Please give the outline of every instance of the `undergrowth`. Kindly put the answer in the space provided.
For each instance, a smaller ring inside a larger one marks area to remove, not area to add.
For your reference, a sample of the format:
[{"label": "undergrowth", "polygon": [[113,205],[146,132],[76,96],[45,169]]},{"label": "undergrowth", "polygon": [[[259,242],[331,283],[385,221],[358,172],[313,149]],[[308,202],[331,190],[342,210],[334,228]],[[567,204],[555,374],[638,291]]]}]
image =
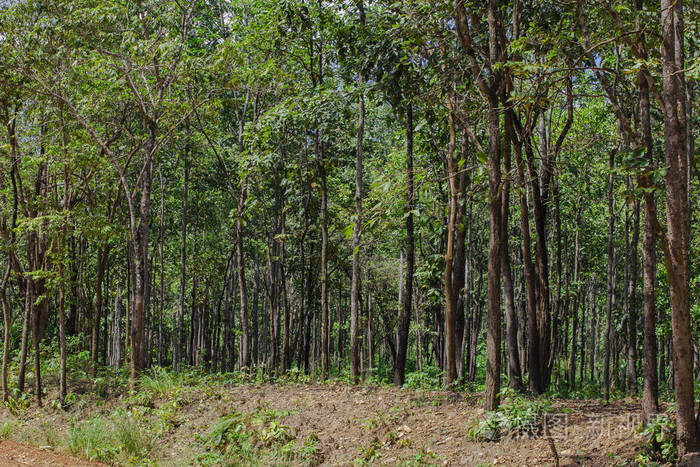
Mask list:
[{"label": "undergrowth", "polygon": [[674,463],[678,455],[676,445],[676,425],[669,415],[665,414],[660,414],[650,420],[646,427],[641,428],[641,434],[646,438],[640,445],[634,460],[641,466],[652,465],[657,465],[660,463]]},{"label": "undergrowth", "polygon": [[[314,464],[318,454],[318,437],[313,433],[300,443],[296,443],[296,438],[290,427],[282,423],[279,419],[291,414],[287,411],[271,410],[264,406],[260,406],[250,413],[234,411],[220,418],[211,428],[208,434],[200,438],[200,442],[208,450],[197,457],[198,465],[244,465],[266,463],[273,460],[277,462],[303,461]],[[264,462],[263,458],[270,461]]]},{"label": "undergrowth", "polygon": [[536,437],[541,435],[543,431],[543,415],[551,410],[550,404],[542,399],[529,399],[510,388],[506,388],[500,392],[501,404],[496,410],[486,413],[484,418],[471,427],[468,432],[469,436],[478,441],[499,441],[503,436],[520,437]]}]

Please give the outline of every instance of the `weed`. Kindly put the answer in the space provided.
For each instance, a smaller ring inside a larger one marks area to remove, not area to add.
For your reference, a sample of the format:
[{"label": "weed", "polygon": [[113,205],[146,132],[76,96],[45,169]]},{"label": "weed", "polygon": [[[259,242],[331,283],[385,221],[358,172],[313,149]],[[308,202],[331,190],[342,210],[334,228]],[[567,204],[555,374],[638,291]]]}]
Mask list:
[{"label": "weed", "polygon": [[300,458],[306,461],[310,464],[320,463],[318,445],[319,439],[316,433],[312,431],[305,439],[303,444],[298,453]]},{"label": "weed", "polygon": [[49,421],[45,421],[41,423],[41,431],[43,434],[44,440],[47,445],[54,447],[60,445],[60,440],[58,432],[56,430],[54,423]]},{"label": "weed", "polygon": [[434,452],[427,450],[422,446],[415,455],[404,465],[411,466],[436,465],[435,461],[439,458]]},{"label": "weed", "polygon": [[221,418],[203,440],[204,444],[213,448],[226,459],[234,459],[242,463],[248,463],[261,458],[265,453],[263,447],[272,452],[266,454],[274,454],[277,450],[280,457],[287,458],[295,453],[291,451],[293,444],[290,445],[294,438],[289,427],[278,422],[277,418],[288,415],[290,412],[270,410],[259,406],[254,412],[248,414],[234,412]]},{"label": "weed", "polygon": [[366,446],[362,446],[358,448],[359,456],[353,460],[353,463],[360,465],[366,465],[372,463],[376,459],[377,455],[377,451],[380,447],[378,442],[376,438]]},{"label": "weed", "polygon": [[71,419],[69,449],[71,453],[85,458],[91,461],[96,460],[107,462],[113,461],[120,451],[118,444],[116,444],[112,430],[107,421],[102,418],[93,418],[78,425]]},{"label": "weed", "polygon": [[541,400],[535,399],[528,399],[520,395],[510,388],[506,388],[501,392],[502,404],[494,411],[488,412],[479,423],[469,429],[469,435],[476,440],[485,441],[498,441],[503,435],[535,437],[542,432],[542,415],[550,410],[550,406]]},{"label": "weed", "polygon": [[9,397],[8,400],[4,402],[5,406],[13,416],[17,417],[21,417],[26,411],[29,407],[30,403],[30,397],[28,393],[17,393],[15,397]]},{"label": "weed", "polygon": [[114,428],[115,437],[122,451],[134,458],[145,458],[150,452],[152,448],[152,439],[148,433],[143,430],[132,418],[122,418],[115,421]]},{"label": "weed", "polygon": [[675,462],[677,456],[676,439],[676,425],[666,414],[659,414],[653,419],[641,430],[641,434],[646,437],[645,441],[641,444],[635,458],[636,462],[642,465],[649,465],[658,462],[671,463]]},{"label": "weed", "polygon": [[0,425],[0,439],[8,439],[18,430],[19,424],[16,420],[7,420]]},{"label": "weed", "polygon": [[180,379],[167,371],[166,369],[160,367],[156,367],[150,372],[141,376],[140,386],[142,390],[148,392],[158,398],[166,396],[176,390],[183,383]]},{"label": "weed", "polygon": [[406,374],[404,388],[421,389],[434,390],[442,388],[443,371],[437,367],[433,366],[429,366],[424,368],[423,372],[413,372]]}]

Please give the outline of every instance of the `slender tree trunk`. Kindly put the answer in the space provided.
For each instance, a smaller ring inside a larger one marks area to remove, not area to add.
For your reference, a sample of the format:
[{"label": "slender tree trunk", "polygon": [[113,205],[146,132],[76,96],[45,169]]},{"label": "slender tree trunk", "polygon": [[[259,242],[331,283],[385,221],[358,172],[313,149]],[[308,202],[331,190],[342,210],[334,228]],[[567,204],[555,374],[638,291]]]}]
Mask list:
[{"label": "slender tree trunk", "polygon": [[[355,206],[355,216],[353,228],[352,246],[353,246],[351,287],[350,332],[350,375],[353,382],[357,383],[359,376],[360,343],[359,338],[359,328],[361,316],[361,281],[360,256],[362,213],[363,143],[365,117],[364,94],[363,90],[364,80],[362,72],[358,76],[358,88],[360,88],[358,125],[357,136],[355,179],[355,192],[354,196]],[[360,27],[365,28],[365,15],[363,1],[359,1]]]},{"label": "slender tree trunk", "polygon": [[413,291],[413,279],[415,258],[414,253],[414,221],[413,217],[414,201],[413,147],[413,107],[411,102],[407,103],[406,121],[406,178],[407,176],[405,199],[406,223],[406,263],[405,288],[397,322],[396,351],[396,364],[394,368],[394,385],[403,386],[405,379],[405,367],[407,354],[411,309],[411,302]]},{"label": "slender tree trunk", "polygon": [[180,277],[178,303],[177,326],[177,344],[173,349],[173,365],[176,369],[179,368],[183,360],[183,352],[186,347],[185,342],[185,295],[186,279],[187,257],[187,240],[188,206],[189,172],[190,169],[189,151],[187,146],[183,154],[184,160],[184,181],[182,197],[181,220],[180,259]]},{"label": "slender tree trunk", "polygon": [[0,287],[0,299],[2,304],[3,320],[3,346],[2,369],[2,377],[3,401],[7,402],[9,397],[8,376],[9,354],[10,326],[11,318],[9,305],[7,299],[6,290],[10,274],[11,267],[9,257],[8,258],[8,262]]},{"label": "slender tree trunk", "polygon": [[447,237],[444,274],[445,306],[445,340],[446,362],[445,381],[446,385],[452,384],[456,378],[456,347],[455,338],[456,302],[455,292],[453,288],[453,255],[457,213],[457,191],[456,171],[454,158],[455,148],[455,131],[454,116],[451,101],[448,97],[449,139],[449,147],[447,157],[447,176],[449,188],[449,213],[447,227]]},{"label": "slender tree trunk", "polygon": [[329,337],[330,331],[329,315],[328,292],[328,223],[327,219],[328,213],[328,200],[327,181],[323,150],[323,144],[319,143],[321,147],[320,155],[321,159],[319,165],[321,189],[321,356],[321,379],[326,380],[330,366],[330,341]]},{"label": "slender tree trunk", "polygon": [[[253,258],[255,262],[254,267],[253,294],[253,301],[251,313],[251,329],[252,351],[251,357],[253,365],[259,365],[259,341],[258,322],[259,300],[260,278],[259,266],[257,258]],[[272,370],[273,368],[276,372],[276,364],[273,364]],[[277,288],[274,286],[273,290]],[[273,309],[273,315],[275,312]]]},{"label": "slender tree trunk", "polygon": [[[503,237],[502,242],[501,261],[506,317],[506,335],[508,355],[508,369],[509,385],[514,388],[522,389],[522,376],[518,349],[517,334],[518,325],[515,307],[514,290],[508,243],[508,224],[510,204],[511,156],[511,143],[513,136],[512,115],[507,111],[504,115],[503,161],[505,176],[503,180],[503,186],[501,198],[501,219],[502,225],[501,230]],[[503,105],[509,105],[505,93],[501,97]]]},{"label": "slender tree trunk", "polygon": [[527,291],[527,324],[528,336],[527,340],[528,346],[528,355],[529,387],[531,391],[537,394],[541,394],[545,391],[541,373],[540,356],[536,304],[536,284],[535,271],[531,254],[531,242],[529,218],[529,208],[527,198],[527,186],[525,180],[522,147],[517,141],[514,146],[516,157],[518,181],[519,185],[521,240],[524,271]]},{"label": "slender tree trunk", "polygon": [[[629,275],[627,295],[628,297],[628,369],[627,374],[629,382],[629,390],[631,394],[637,395],[637,371],[636,367],[637,353],[637,333],[638,323],[636,293],[638,272],[638,249],[640,225],[640,204],[638,200],[634,200],[633,206],[632,218],[633,222],[631,243],[629,251],[630,255],[629,266]],[[629,185],[632,189],[632,182],[630,178]]]},{"label": "slender tree trunk", "polygon": [[237,208],[236,229],[236,250],[237,270],[239,290],[239,310],[241,325],[241,334],[240,355],[241,369],[245,371],[249,370],[251,365],[250,348],[250,338],[248,326],[248,300],[245,273],[245,261],[243,247],[243,228],[242,217],[244,213],[247,194],[247,187],[245,178],[242,178]]},{"label": "slender tree trunk", "polygon": [[606,325],[604,367],[604,397],[606,401],[609,400],[611,383],[610,368],[610,359],[612,350],[611,346],[613,337],[612,315],[615,298],[615,252],[613,240],[614,240],[615,223],[614,183],[614,157],[615,153],[613,150],[609,156],[608,204],[608,229],[607,252],[607,294]]},{"label": "slender tree trunk", "polygon": [[159,230],[159,256],[160,278],[159,303],[158,324],[158,351],[157,355],[158,365],[162,367],[164,362],[163,319],[162,321],[164,307],[165,293],[164,255],[164,214],[165,196],[161,165],[159,164],[158,168],[160,185],[160,197]]},{"label": "slender tree trunk", "polygon": [[[645,423],[649,422],[659,411],[658,396],[657,351],[656,322],[656,297],[655,293],[656,283],[656,249],[654,229],[652,219],[655,215],[656,209],[653,193],[649,191],[644,197],[644,221],[642,247],[643,289],[644,302],[643,306],[644,348],[644,373],[642,405]],[[641,70],[637,76],[638,81],[640,100],[640,121],[642,129],[642,143],[644,147],[647,167],[637,183],[644,189],[648,189],[651,185],[651,174],[654,166],[653,143],[651,130],[649,84]],[[641,2],[636,6],[641,10]]]},{"label": "slender tree trunk", "polygon": [[[502,79],[497,73],[489,86],[488,105],[488,131],[489,135],[488,154],[489,200],[489,242],[487,302],[487,360],[484,408],[488,411],[495,410],[499,404],[501,368],[501,271],[503,240],[503,224],[501,218],[501,143],[499,105],[497,91]],[[498,42],[498,29],[502,27],[497,0],[488,0],[489,49],[489,61],[493,65],[501,61],[502,51]]]},{"label": "slender tree trunk", "polygon": [[93,314],[91,326],[91,338],[90,353],[92,365],[90,372],[94,376],[98,364],[99,346],[99,335],[102,312],[103,299],[102,294],[104,274],[108,253],[108,246],[102,246],[98,248],[95,285],[95,302],[93,306]]},{"label": "slender tree trunk", "polygon": [[[66,371],[66,361],[67,357],[66,346],[66,339],[64,287],[63,270],[63,266],[60,267],[59,278],[58,304],[59,312],[58,320],[59,328],[59,343],[60,359],[59,382],[59,402],[61,407],[65,407],[65,401],[67,394]],[[97,364],[96,359],[93,363],[93,368]]]},{"label": "slender tree trunk", "polygon": [[149,268],[149,231],[151,190],[153,175],[153,164],[152,157],[156,144],[156,130],[152,124],[149,133],[149,138],[146,144],[146,159],[144,169],[141,175],[141,181],[138,223],[134,240],[134,265],[135,269],[134,296],[131,325],[131,383],[134,384],[137,374],[145,367],[145,319],[148,290],[148,284],[150,279]]}]

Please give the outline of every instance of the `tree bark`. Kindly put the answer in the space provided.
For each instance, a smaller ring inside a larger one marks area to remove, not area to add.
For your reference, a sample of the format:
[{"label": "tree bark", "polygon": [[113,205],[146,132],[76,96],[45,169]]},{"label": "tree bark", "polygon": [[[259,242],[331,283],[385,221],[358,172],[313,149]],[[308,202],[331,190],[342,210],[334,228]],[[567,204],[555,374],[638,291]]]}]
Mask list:
[{"label": "tree bark", "polygon": [[[359,378],[360,348],[359,331],[361,312],[361,279],[360,256],[362,214],[362,200],[363,192],[362,188],[363,170],[363,145],[365,118],[364,93],[363,87],[364,79],[362,72],[358,76],[358,86],[360,93],[358,104],[358,120],[355,177],[355,191],[354,195],[355,209],[355,217],[353,227],[352,246],[353,250],[352,261],[351,294],[350,325],[350,374],[352,382],[357,383]],[[361,0],[358,4],[360,19],[360,27],[364,29],[366,20],[363,3]]]},{"label": "tree bark", "polygon": [[608,202],[608,228],[607,251],[607,297],[606,320],[605,350],[604,361],[604,397],[606,401],[609,400],[611,383],[610,370],[611,345],[613,337],[612,314],[615,303],[615,252],[613,240],[614,240],[615,223],[614,183],[614,176],[613,172],[615,151],[611,151],[609,158]]},{"label": "tree bark", "polygon": [[694,417],[694,398],[689,293],[689,245],[690,239],[688,185],[688,131],[686,117],[685,73],[683,36],[684,32],[682,0],[661,0],[661,7],[664,120],[664,146],[666,158],[666,207],[668,236],[664,247],[669,285],[673,339],[673,353],[674,383],[677,412],[677,446],[680,457],[697,449],[697,430]]},{"label": "tree bark", "polygon": [[448,97],[449,141],[449,146],[447,156],[447,175],[449,190],[449,211],[447,227],[447,237],[444,274],[445,306],[445,349],[446,355],[445,384],[450,386],[455,380],[457,375],[456,370],[455,315],[459,312],[456,308],[456,293],[453,289],[453,255],[457,213],[457,197],[458,193],[456,177],[457,177],[454,158],[455,148],[455,131],[454,116],[451,99]]},{"label": "tree bark", "polygon": [[[641,187],[649,192],[644,196],[644,220],[642,246],[643,290],[644,302],[643,306],[644,348],[644,370],[642,405],[645,424],[649,422],[659,411],[658,396],[657,351],[656,322],[656,297],[655,293],[656,283],[656,253],[655,234],[652,219],[655,215],[656,209],[653,193],[651,191],[651,178],[654,165],[653,144],[651,129],[649,88],[644,74],[640,71],[637,76],[639,89],[640,103],[640,122],[642,130],[642,143],[644,148],[647,165],[638,182]],[[638,2],[639,9],[642,3]]]},{"label": "tree bark", "polygon": [[406,227],[406,261],[405,284],[403,298],[397,321],[396,350],[396,364],[394,368],[394,385],[403,386],[405,379],[405,366],[407,354],[411,309],[411,303],[413,291],[413,279],[415,258],[414,253],[414,221],[413,217],[414,203],[413,145],[413,132],[414,132],[412,103],[408,102],[406,116],[406,190],[405,195]]}]

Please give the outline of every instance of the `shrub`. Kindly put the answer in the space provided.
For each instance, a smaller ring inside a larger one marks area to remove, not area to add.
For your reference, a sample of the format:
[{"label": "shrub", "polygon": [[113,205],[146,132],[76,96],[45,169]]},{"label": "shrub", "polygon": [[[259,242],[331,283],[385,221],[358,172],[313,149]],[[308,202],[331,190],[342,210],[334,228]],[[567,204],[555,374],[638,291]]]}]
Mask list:
[{"label": "shrub", "polygon": [[289,427],[278,422],[277,418],[289,413],[259,408],[248,414],[234,412],[219,419],[210,432],[204,439],[205,444],[213,448],[226,458],[235,459],[240,462],[245,463],[260,459],[265,454],[263,447],[274,451],[279,450],[283,458],[289,458],[290,454],[291,444],[294,438]]},{"label": "shrub", "polygon": [[641,443],[635,458],[636,462],[642,465],[648,465],[657,462],[666,462],[671,463],[675,462],[677,456],[676,439],[676,424],[667,415],[659,414],[646,425],[640,432],[646,437],[645,441]]},{"label": "shrub", "polygon": [[440,389],[442,386],[442,380],[444,372],[440,368],[433,366],[429,366],[424,368],[423,372],[413,372],[406,374],[404,387],[415,389]]},{"label": "shrub", "polygon": [[469,429],[469,435],[476,440],[485,441],[497,441],[502,437],[506,435],[517,437],[525,436],[532,437],[540,435],[543,428],[543,415],[550,411],[550,405],[541,400],[526,398],[509,388],[505,388],[500,395],[502,402],[500,406],[494,411],[486,413],[484,418],[474,426]]}]

